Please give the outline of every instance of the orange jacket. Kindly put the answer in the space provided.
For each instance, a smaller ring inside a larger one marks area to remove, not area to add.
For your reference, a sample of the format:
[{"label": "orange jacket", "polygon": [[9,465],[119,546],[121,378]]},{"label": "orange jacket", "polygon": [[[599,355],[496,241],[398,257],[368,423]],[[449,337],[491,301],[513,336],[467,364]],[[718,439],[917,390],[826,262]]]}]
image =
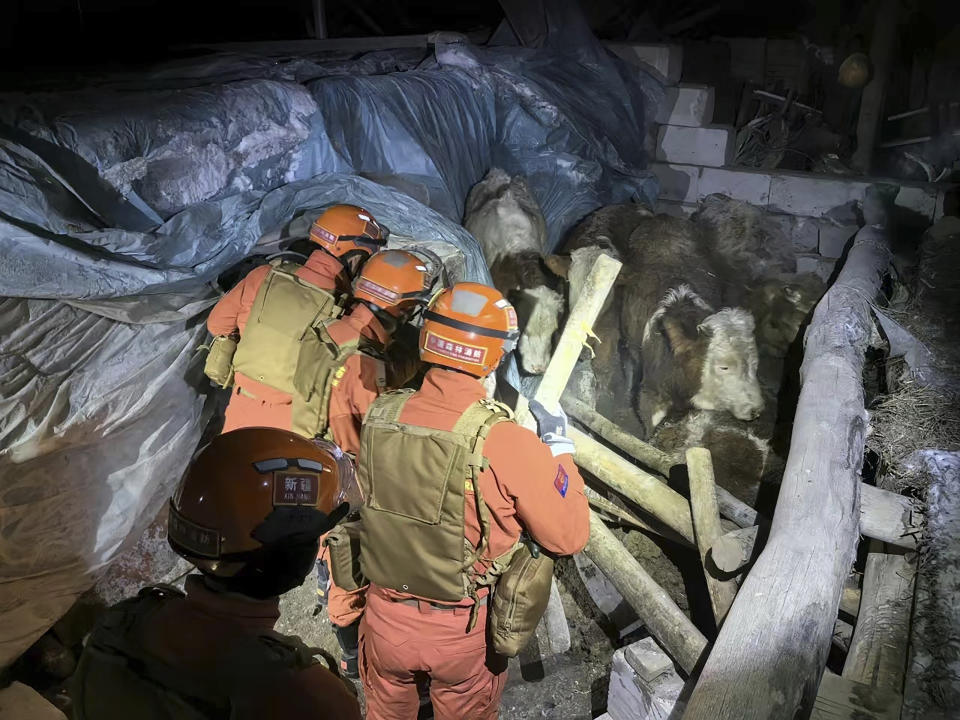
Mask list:
[{"label": "orange jacket", "polygon": [[[549,450],[532,431],[512,423],[498,423],[490,432],[482,449],[490,466],[479,475],[479,487],[492,517],[487,559],[493,559],[510,549],[525,529],[535,541],[549,551],[563,556],[581,552],[589,537],[589,511],[582,478],[570,454],[554,458]],[[463,373],[433,367],[426,375],[420,390],[407,402],[399,418],[400,422],[442,430],[450,430],[468,406],[487,395],[479,381]],[[474,502],[469,491],[465,508],[465,536],[475,547],[482,537]]]},{"label": "orange jacket", "polygon": [[[271,268],[266,264],[251,271],[215,305],[208,317],[207,326],[212,336],[229,335],[238,331],[242,335],[258,292]],[[322,250],[315,250],[295,273],[298,277],[327,291],[348,291],[343,265],[338,260]],[[234,379],[235,384],[252,394],[259,400],[270,403],[290,403],[291,396],[276,389],[258,382],[238,372]]]},{"label": "orange jacket", "polygon": [[[356,354],[347,359],[342,377],[336,381],[331,391],[328,412],[328,422],[335,441],[343,450],[355,454],[359,451],[362,420],[370,406],[383,389],[377,385],[378,363],[368,356]],[[326,327],[332,340],[339,345],[361,336],[386,345],[390,337],[368,306],[358,302],[347,315]]]},{"label": "orange jacket", "polygon": [[[215,668],[229,661],[223,657],[223,648],[232,646],[228,639],[245,632],[255,635],[272,630],[280,615],[278,599],[260,600],[214,592],[207,588],[200,575],[188,576],[185,586],[187,598],[169,600],[156,614],[140,640],[149,653],[189,673],[198,679],[216,676]],[[269,680],[251,687],[249,697],[243,698],[242,711],[237,714],[237,720],[260,720],[271,717],[287,717],[305,720],[330,718],[361,719],[359,705],[340,680],[319,664],[307,668],[269,676]]]}]

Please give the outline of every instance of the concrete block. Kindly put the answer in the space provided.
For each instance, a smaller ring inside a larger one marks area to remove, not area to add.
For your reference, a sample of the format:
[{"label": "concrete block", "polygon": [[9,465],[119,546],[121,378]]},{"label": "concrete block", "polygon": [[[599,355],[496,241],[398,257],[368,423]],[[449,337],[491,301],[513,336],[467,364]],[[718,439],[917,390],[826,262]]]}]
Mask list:
[{"label": "concrete block", "polygon": [[836,259],[842,257],[843,252],[849,241],[858,231],[860,227],[833,223],[827,220],[820,220],[818,224],[819,235],[818,248],[821,257]]},{"label": "concrete block", "polygon": [[7,687],[0,690],[0,718],[7,720],[66,720],[64,713],[29,686],[16,681]]},{"label": "concrete block", "polygon": [[[670,669],[657,675],[650,681],[645,680],[636,672],[627,659],[628,646],[614,652],[608,694],[607,710],[611,720],[666,720],[682,713],[683,705],[679,698],[684,686],[684,682],[670,662]],[[660,653],[666,657],[661,649]]]},{"label": "concrete block", "polygon": [[719,167],[731,163],[735,144],[735,133],[733,128],[728,126],[688,127],[669,125],[661,125],[658,132],[656,158],[661,161],[673,163],[691,164],[714,167]]},{"label": "concrete block", "polygon": [[771,180],[771,175],[766,172],[743,169],[719,168],[711,167],[702,169],[699,186],[699,196],[703,198],[711,194],[717,193],[758,206],[766,206],[769,201]]},{"label": "concrete block", "polygon": [[655,121],[662,124],[696,127],[708,125],[712,122],[714,109],[714,88],[704,85],[683,84],[678,86],[665,88],[664,102],[659,106]]},{"label": "concrete block", "polygon": [[647,683],[652,682],[665,673],[673,670],[674,666],[672,661],[650,636],[625,647],[625,658],[640,679]]},{"label": "concrete block", "polygon": [[[866,188],[871,184],[885,182],[897,184],[897,180],[881,179],[850,179],[811,174],[791,173],[772,173],[769,202],[772,209],[789,214],[817,217],[822,217],[834,209],[852,202],[862,202]],[[937,188],[933,185],[902,185],[894,203],[896,207],[919,220],[933,221],[937,206]]]},{"label": "concrete block", "polygon": [[691,203],[686,203],[664,200],[658,200],[655,209],[655,213],[686,219],[688,218],[699,209],[699,205]]},{"label": "concrete block", "polygon": [[651,163],[649,168],[658,179],[660,183],[660,192],[659,199],[677,202],[696,203],[699,196],[699,180],[702,168],[692,165],[682,165],[662,163]]},{"label": "concrete block", "polygon": [[646,44],[615,42],[604,43],[609,50],[630,64],[638,66],[654,75],[661,82],[668,85],[676,85],[679,81],[682,73],[683,55],[683,49],[681,45],[658,44]]},{"label": "concrete block", "polygon": [[768,218],[780,227],[785,236],[789,238],[795,251],[801,253],[817,253],[819,242],[819,229],[817,219],[787,215],[769,214]]}]

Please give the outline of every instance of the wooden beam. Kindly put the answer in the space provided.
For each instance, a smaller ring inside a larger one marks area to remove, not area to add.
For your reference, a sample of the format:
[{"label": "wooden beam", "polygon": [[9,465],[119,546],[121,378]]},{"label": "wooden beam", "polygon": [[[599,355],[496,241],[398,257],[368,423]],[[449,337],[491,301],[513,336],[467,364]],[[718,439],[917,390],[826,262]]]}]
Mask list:
[{"label": "wooden beam", "polygon": [[[559,406],[560,398],[567,384],[588,334],[601,310],[622,266],[620,262],[606,255],[599,255],[588,275],[578,301],[571,311],[559,341],[534,396],[544,407],[552,409]],[[571,643],[569,627],[554,577],[552,582],[550,598],[542,622],[546,630],[552,652],[559,654],[569,650]],[[523,395],[519,395],[516,411],[517,419],[521,424],[529,420],[529,407]]]},{"label": "wooden beam", "polygon": [[791,446],[767,543],[742,586],[706,662],[683,717],[687,720],[765,720],[804,717],[812,711],[819,680],[826,662],[843,583],[851,567],[859,537],[859,482],[868,417],[864,407],[863,368],[873,328],[871,305],[889,265],[889,242],[881,228],[870,226],[860,229],[836,282],[819,302],[806,335],[801,388],[793,429]]},{"label": "wooden beam", "polygon": [[901,555],[872,552],[867,557],[858,619],[842,674],[844,678],[901,692],[905,676],[914,582],[916,567],[914,560]]},{"label": "wooden beam", "polygon": [[[622,450],[645,466],[666,478],[670,476],[671,468],[679,463],[668,454],[651,445],[640,440],[568,393],[563,395],[561,402],[566,412],[602,438]],[[718,486],[716,489],[721,515],[744,527],[757,524],[757,514],[755,510],[734,496],[728,491]],[[578,436],[589,437],[580,432]]]},{"label": "wooden beam", "polygon": [[857,126],[857,147],[851,159],[852,167],[863,173],[869,173],[883,112],[887,79],[893,60],[900,0],[881,0],[874,22],[870,53],[873,76],[862,92],[860,110]]},{"label": "wooden beam", "polygon": [[686,499],[677,493],[655,476],[642,470],[616,453],[575,428],[569,427],[568,436],[574,441],[576,448],[575,462],[596,478],[632,502],[677,535],[679,540],[691,547],[696,547],[689,505]]},{"label": "wooden beam", "polygon": [[737,584],[731,580],[726,581],[718,579],[708,568],[708,555],[712,545],[723,534],[716,497],[716,488],[711,454],[709,450],[700,447],[687,449],[686,454],[690,494],[690,504],[697,544],[699,551],[717,628],[721,627],[737,593]]},{"label": "wooden beam", "polygon": [[655,582],[633,556],[595,514],[591,511],[590,538],[584,551],[634,610],[650,632],[671,657],[688,673],[693,671],[707,646],[707,640],[673,601],[667,592]]},{"label": "wooden beam", "polygon": [[921,532],[923,517],[921,512],[916,507],[913,501],[906,497],[862,482],[860,497],[861,504],[860,523],[860,532],[864,536],[908,549],[916,549]]},{"label": "wooden beam", "polygon": [[867,685],[830,673],[825,673],[821,681],[810,720],[899,720],[902,699],[899,693],[890,689]]}]

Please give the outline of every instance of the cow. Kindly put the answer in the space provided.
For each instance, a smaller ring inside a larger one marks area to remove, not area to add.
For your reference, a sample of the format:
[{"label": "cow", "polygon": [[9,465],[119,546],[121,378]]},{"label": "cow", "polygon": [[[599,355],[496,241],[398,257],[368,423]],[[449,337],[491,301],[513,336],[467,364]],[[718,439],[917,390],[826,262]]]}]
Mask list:
[{"label": "cow", "polygon": [[760,354],[776,358],[785,358],[815,306],[826,290],[826,285],[820,277],[813,273],[782,274],[763,280],[748,290],[746,304],[754,316],[757,327],[757,341]]},{"label": "cow", "polygon": [[[627,205],[618,210],[601,209],[607,217],[603,226],[630,230],[602,236],[599,246],[607,245],[624,262],[612,299],[597,322],[597,333],[606,352],[593,360],[598,389],[596,408],[604,415],[619,418],[626,399],[634,398],[642,428],[638,433],[648,438],[665,418],[693,409],[726,411],[743,420],[755,420],[764,406],[757,374],[758,357],[753,316],[744,308],[721,308],[722,271],[706,250],[706,240],[700,228],[688,220],[636,210]],[[584,247],[590,243],[589,233],[573,233],[565,249]],[[601,225],[588,219],[577,227],[588,228]],[[554,259],[548,264],[554,269],[562,264]]]},{"label": "cow", "polygon": [[563,297],[555,288],[557,280],[542,267],[542,257],[547,241],[546,224],[541,210],[522,176],[511,176],[500,168],[492,168],[484,179],[472,188],[467,198],[463,225],[478,240],[491,273],[493,283],[516,307],[521,333],[518,345],[521,369],[527,374],[543,374],[551,357],[553,336],[558,328],[563,309]]}]

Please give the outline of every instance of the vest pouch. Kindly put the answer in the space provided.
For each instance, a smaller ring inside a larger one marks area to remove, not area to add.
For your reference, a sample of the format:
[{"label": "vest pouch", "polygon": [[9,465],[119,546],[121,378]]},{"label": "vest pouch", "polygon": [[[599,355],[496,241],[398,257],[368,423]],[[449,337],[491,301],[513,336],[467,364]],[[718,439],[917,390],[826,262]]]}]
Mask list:
[{"label": "vest pouch", "polygon": [[229,336],[217,336],[210,345],[204,368],[204,374],[220,387],[227,388],[233,384],[233,358],[237,348],[237,341]]},{"label": "vest pouch", "polygon": [[360,561],[360,521],[341,523],[328,533],[324,541],[328,551],[328,559],[331,573],[334,583],[343,590],[354,591],[366,585],[367,581],[361,570]]},{"label": "vest pouch", "polygon": [[[451,434],[405,425],[402,432],[386,427],[371,427],[369,421],[364,429],[366,436],[360,455],[361,477],[370,484],[363,488],[367,500],[361,510],[362,526],[361,558],[364,575],[378,585],[440,602],[458,602],[466,596],[463,568],[465,557],[463,533],[465,492],[465,448],[453,440]],[[416,479],[416,485],[392,481],[400,469],[405,478]]]},{"label": "vest pouch", "polygon": [[488,632],[494,651],[508,657],[516,657],[527,644],[534,633],[547,607],[553,577],[554,559],[542,551],[537,557],[532,556],[528,544],[521,544],[497,582],[488,616]]}]

